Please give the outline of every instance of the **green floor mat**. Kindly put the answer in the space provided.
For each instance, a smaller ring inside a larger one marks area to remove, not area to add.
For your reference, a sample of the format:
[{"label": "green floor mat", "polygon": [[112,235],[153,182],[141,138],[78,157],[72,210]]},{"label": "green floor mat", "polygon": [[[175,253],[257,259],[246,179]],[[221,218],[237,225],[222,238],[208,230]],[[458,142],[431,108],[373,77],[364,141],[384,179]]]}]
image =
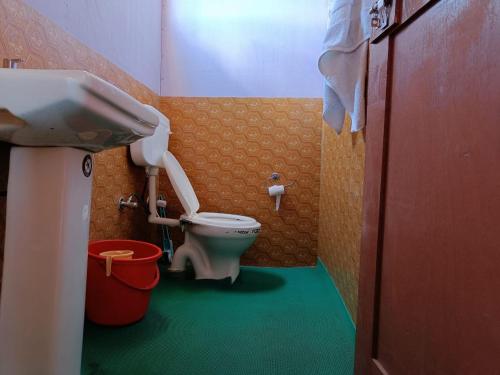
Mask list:
[{"label": "green floor mat", "polygon": [[103,327],[87,322],[85,326],[82,371],[86,375],[113,374],[223,375],[227,374],[270,375],[278,374],[297,375],[307,374],[322,375],[352,374],[354,350],[354,328],[336,289],[323,266],[312,268],[267,268],[243,267],[236,283],[232,286],[225,282],[163,279],[154,291],[147,316],[140,322],[130,326],[118,328]]}]

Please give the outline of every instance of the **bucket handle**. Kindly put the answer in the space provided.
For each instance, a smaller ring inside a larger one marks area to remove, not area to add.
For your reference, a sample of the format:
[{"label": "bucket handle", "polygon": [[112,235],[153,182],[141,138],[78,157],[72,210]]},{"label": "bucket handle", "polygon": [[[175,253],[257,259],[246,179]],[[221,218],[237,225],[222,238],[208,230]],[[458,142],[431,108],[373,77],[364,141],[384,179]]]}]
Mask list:
[{"label": "bucket handle", "polygon": [[[111,276],[115,278],[116,280],[129,287],[133,289],[144,291],[149,291],[153,289],[158,283],[160,278],[160,271],[158,265],[156,265],[156,274],[154,279],[151,283],[144,287],[140,287],[135,285],[130,284],[129,282],[118,276],[113,272],[112,271]],[[100,267],[104,268],[102,265]]]}]

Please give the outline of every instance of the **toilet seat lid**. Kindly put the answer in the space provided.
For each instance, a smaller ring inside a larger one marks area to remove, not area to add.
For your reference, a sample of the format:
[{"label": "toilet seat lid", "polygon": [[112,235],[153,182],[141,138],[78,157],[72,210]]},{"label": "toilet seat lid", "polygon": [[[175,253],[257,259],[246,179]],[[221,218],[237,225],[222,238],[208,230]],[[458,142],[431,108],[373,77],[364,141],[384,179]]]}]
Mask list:
[{"label": "toilet seat lid", "polygon": [[191,216],[199,210],[200,205],[194,190],[185,172],[180,164],[171,152],[165,151],[162,158],[163,160],[164,167],[174,190],[187,216]]}]

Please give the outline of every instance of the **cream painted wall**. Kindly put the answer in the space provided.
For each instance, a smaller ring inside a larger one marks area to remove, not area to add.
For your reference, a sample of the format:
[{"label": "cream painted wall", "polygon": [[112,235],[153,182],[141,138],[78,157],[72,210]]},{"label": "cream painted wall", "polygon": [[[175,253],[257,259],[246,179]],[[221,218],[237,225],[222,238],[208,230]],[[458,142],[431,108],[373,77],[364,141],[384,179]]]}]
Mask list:
[{"label": "cream painted wall", "polygon": [[138,80],[142,82],[159,94],[160,87],[161,45],[161,0],[25,0],[26,3],[51,20],[78,39],[110,60]]},{"label": "cream painted wall", "polygon": [[328,0],[166,0],[164,7],[162,73],[161,94],[167,96],[288,97],[322,97],[322,79],[317,68],[317,60],[321,51],[328,13]]}]

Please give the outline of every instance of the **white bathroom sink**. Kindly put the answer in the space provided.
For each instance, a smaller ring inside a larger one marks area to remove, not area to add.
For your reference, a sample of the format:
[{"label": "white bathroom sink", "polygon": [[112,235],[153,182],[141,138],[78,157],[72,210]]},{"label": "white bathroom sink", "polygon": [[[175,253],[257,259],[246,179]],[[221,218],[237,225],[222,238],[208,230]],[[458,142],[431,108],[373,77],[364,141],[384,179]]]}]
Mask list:
[{"label": "white bathroom sink", "polygon": [[94,75],[84,71],[23,69],[0,69],[0,140],[22,146],[60,146],[73,147],[95,152],[131,143],[143,137],[152,135],[159,121],[158,117],[141,103],[118,88]]},{"label": "white bathroom sink", "polygon": [[0,140],[24,147],[12,147],[10,151],[3,272],[0,311],[0,374],[80,374],[82,348],[87,260],[93,169],[93,158],[89,153],[129,144],[143,137],[152,135],[159,122],[157,113],[114,86],[89,73],[82,71],[54,70],[0,69]]}]

